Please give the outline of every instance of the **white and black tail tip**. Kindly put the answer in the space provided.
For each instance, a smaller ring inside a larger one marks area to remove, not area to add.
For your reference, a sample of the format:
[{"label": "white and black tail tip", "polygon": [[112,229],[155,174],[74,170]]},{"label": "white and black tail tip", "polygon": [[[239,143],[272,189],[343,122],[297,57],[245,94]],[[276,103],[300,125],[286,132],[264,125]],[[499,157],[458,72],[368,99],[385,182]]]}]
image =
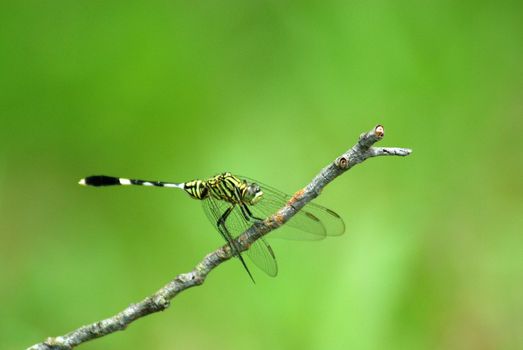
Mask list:
[{"label": "white and black tail tip", "polygon": [[135,179],[131,179],[115,177],[103,175],[94,175],[83,178],[79,182],[80,185],[89,186],[93,186],[97,187],[102,186],[125,185],[129,185],[150,186],[158,187],[179,188],[184,189],[185,186],[184,183],[173,183],[158,181],[150,181]]},{"label": "white and black tail tip", "polygon": [[96,175],[92,176],[89,176],[82,179],[79,182],[80,185],[89,186],[101,186],[122,185],[131,184],[130,180],[114,177],[102,175]]}]

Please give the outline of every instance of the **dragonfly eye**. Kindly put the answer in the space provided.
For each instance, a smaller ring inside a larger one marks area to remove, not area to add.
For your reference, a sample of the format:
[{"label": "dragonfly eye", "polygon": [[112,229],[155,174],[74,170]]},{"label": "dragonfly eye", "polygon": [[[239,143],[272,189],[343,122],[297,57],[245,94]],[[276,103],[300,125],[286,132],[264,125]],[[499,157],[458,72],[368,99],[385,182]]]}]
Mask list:
[{"label": "dragonfly eye", "polygon": [[253,183],[249,184],[246,189],[244,198],[247,203],[251,205],[253,205],[257,203],[262,199],[263,193],[263,192],[257,184]]}]

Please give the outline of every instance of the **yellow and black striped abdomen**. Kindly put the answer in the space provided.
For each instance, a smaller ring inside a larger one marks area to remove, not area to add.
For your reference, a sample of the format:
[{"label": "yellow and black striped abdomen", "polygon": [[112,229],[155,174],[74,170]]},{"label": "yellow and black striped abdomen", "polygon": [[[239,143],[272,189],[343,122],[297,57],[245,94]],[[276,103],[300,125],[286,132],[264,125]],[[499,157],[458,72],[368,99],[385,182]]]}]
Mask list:
[{"label": "yellow and black striped abdomen", "polygon": [[206,198],[209,194],[208,187],[206,181],[198,180],[188,182],[184,183],[184,187],[183,188],[192,198],[201,200]]}]

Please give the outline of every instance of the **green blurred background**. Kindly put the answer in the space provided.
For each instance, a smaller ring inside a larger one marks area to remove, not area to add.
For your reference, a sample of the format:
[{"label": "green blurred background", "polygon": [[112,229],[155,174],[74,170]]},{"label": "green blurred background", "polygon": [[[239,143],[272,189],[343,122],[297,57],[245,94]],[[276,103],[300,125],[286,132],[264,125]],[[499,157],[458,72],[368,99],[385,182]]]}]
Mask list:
[{"label": "green blurred background", "polygon": [[124,1],[2,1],[0,11],[0,349],[18,349],[109,316],[154,292],[177,274],[191,269],[203,256],[223,243],[204,215],[199,203],[176,191],[144,188],[85,188],[77,185],[78,178],[98,173],[141,178],[180,181],[207,177],[226,170],[249,176],[291,193],[307,183],[320,169],[356,142],[358,135],[381,122],[387,133],[380,145],[410,147],[415,151],[409,158],[376,158],[361,164],[328,186],[318,201],[344,216],[348,229],[346,235],[315,243],[272,240],[281,271],[274,280],[253,267],[258,283],[253,285],[236,260],[216,268],[203,286],[178,295],[168,311],[139,320],[125,331],[80,346],[86,349],[523,349],[523,152],[523,3],[519,1],[409,2],[152,1],[140,3]]}]

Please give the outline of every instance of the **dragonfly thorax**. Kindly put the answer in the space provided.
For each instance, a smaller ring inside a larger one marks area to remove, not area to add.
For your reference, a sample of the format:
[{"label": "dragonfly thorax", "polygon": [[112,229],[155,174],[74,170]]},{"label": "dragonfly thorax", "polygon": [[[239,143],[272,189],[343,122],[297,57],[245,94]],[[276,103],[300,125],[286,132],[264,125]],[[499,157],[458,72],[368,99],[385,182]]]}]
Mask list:
[{"label": "dragonfly thorax", "polygon": [[211,197],[215,199],[228,202],[232,204],[242,204],[253,205],[259,202],[263,196],[263,192],[257,184],[248,182],[237,177],[229,173],[222,173],[206,180],[197,180],[188,182],[184,184],[185,191],[192,197],[196,199],[206,199],[207,197]]}]

